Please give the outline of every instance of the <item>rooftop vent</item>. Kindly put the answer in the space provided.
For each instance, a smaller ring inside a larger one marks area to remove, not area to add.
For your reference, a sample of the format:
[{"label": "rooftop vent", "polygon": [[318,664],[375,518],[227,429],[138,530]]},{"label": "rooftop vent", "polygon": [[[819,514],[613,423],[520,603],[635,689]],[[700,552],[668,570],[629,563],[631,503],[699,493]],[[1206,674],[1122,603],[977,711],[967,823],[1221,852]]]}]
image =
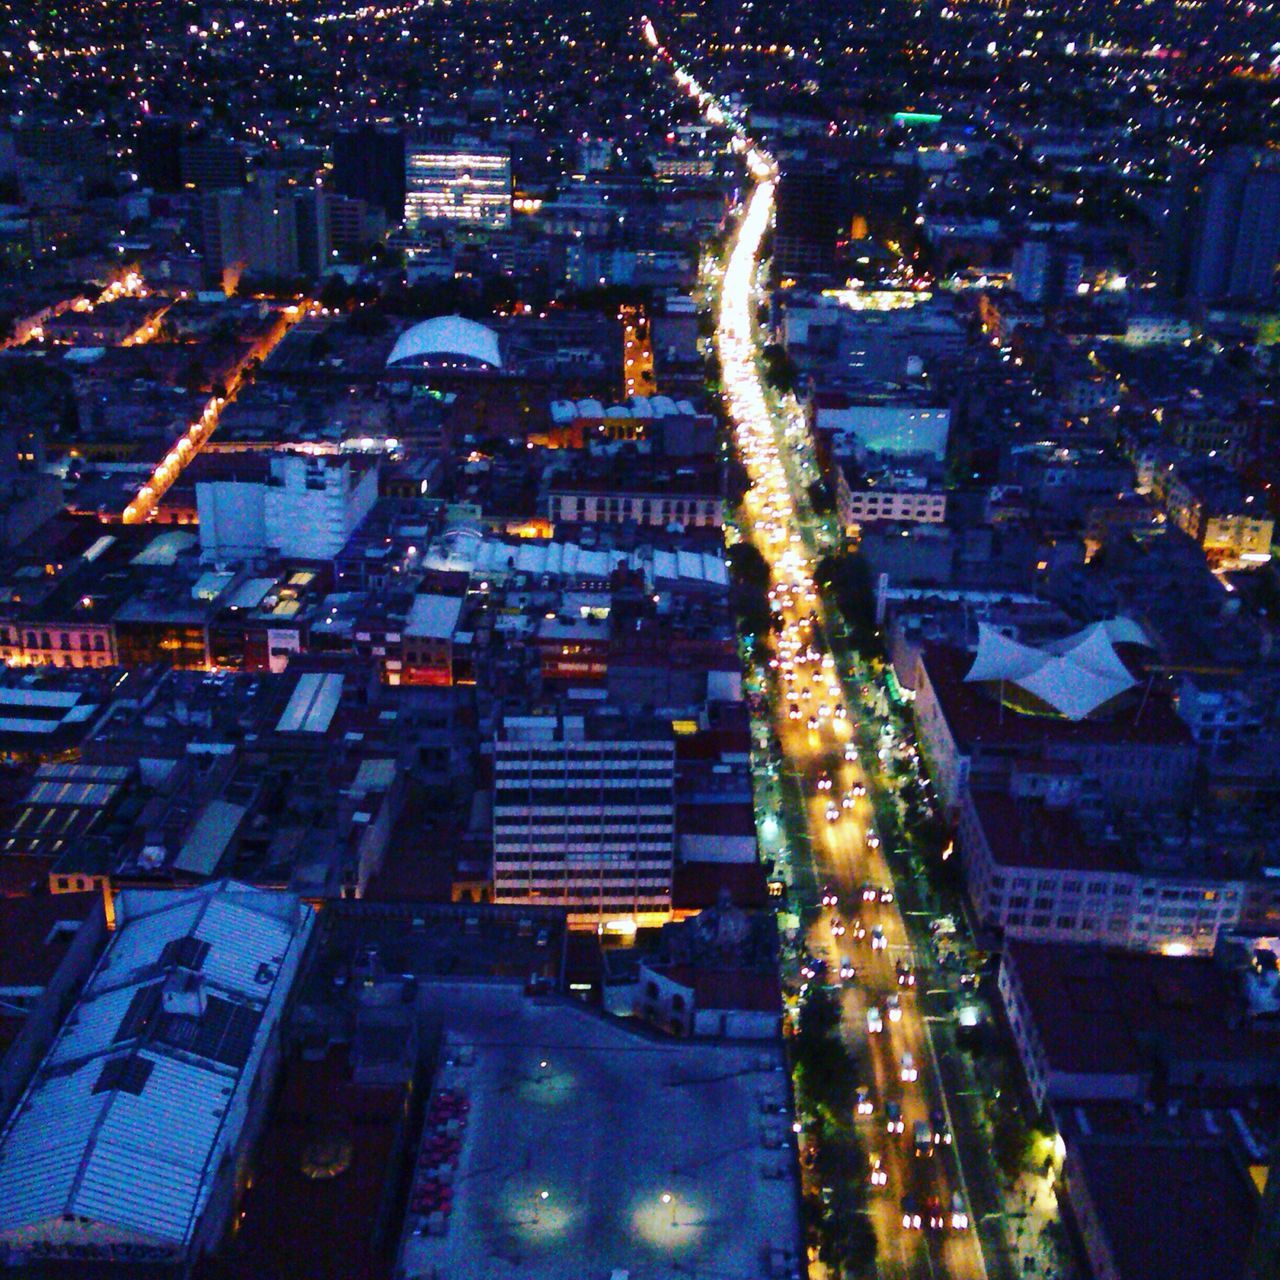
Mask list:
[{"label": "rooftop vent", "polygon": [[164,1011],[168,1014],[188,1016],[198,1018],[204,1014],[207,1002],[207,996],[202,978],[197,973],[178,971],[168,977],[163,985],[162,1002]]}]

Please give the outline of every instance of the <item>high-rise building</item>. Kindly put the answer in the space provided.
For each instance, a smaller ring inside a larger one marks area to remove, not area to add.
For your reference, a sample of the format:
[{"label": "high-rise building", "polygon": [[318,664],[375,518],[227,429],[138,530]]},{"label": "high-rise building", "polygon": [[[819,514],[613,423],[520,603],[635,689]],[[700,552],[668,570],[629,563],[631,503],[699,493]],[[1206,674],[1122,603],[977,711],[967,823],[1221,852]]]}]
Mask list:
[{"label": "high-rise building", "polygon": [[62,483],[58,476],[45,468],[45,444],[43,431],[34,425],[0,424],[0,548],[16,547],[62,508]]},{"label": "high-rise building", "polygon": [[340,253],[357,251],[380,241],[386,233],[388,222],[383,206],[360,198],[350,197],[334,192],[325,192],[325,202],[329,237],[331,249]]},{"label": "high-rise building", "polygon": [[509,151],[470,145],[452,146],[417,142],[408,147],[406,161],[405,224],[412,229],[431,224],[449,223],[495,229],[507,229],[511,219],[511,164]]},{"label": "high-rise building", "polygon": [[263,182],[244,189],[207,191],[202,202],[202,227],[206,274],[211,282],[231,283],[226,279],[246,272],[254,275],[285,278],[301,275],[312,279],[320,275],[328,264],[331,248],[327,193],[313,187],[296,188]]},{"label": "high-rise building", "polygon": [[331,212],[331,195],[316,187],[302,187],[292,193],[293,214],[295,227],[297,271],[311,278],[320,277],[329,265],[332,241],[330,216]]},{"label": "high-rise building", "polygon": [[171,117],[147,116],[139,123],[133,139],[133,164],[140,185],[164,193],[176,192],[181,188],[182,180],[179,156],[185,133],[183,123]]},{"label": "high-rise building", "polygon": [[1277,295],[1277,268],[1280,264],[1280,168],[1246,148],[1235,148],[1215,156],[1201,166],[1185,160],[1173,167],[1169,211],[1164,230],[1166,275],[1173,294],[1197,300],[1269,301]]},{"label": "high-rise building", "polygon": [[792,164],[784,170],[778,186],[775,225],[774,270],[781,277],[828,273],[834,269],[836,245],[840,226],[841,184],[839,173],[835,168],[818,162]]},{"label": "high-rise building", "polygon": [[1075,294],[1084,274],[1084,262],[1081,254],[1047,237],[1034,237],[1023,241],[1015,252],[1013,262],[1013,281],[1015,289],[1024,300],[1037,304],[1058,304]]},{"label": "high-rise building", "polygon": [[614,919],[655,923],[669,915],[674,853],[674,742],[669,724],[632,721],[604,713],[597,715],[506,716],[494,744],[493,836],[495,901],[565,906],[574,925],[594,927]]},{"label": "high-rise building", "polygon": [[404,133],[398,129],[364,124],[357,128],[339,132],[333,140],[333,178],[335,190],[342,196],[364,200],[382,209],[388,225],[397,225],[404,219],[406,159]]},{"label": "high-rise building", "polygon": [[179,147],[179,166],[181,182],[184,187],[197,190],[215,190],[242,187],[246,180],[247,168],[244,150],[238,144],[225,140],[205,137],[187,141]]}]

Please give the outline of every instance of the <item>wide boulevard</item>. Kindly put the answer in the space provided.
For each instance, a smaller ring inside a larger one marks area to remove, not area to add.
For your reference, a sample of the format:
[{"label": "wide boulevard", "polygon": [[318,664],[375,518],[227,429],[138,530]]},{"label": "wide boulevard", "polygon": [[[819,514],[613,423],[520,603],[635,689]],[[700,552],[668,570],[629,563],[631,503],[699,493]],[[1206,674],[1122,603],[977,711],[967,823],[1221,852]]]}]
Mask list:
[{"label": "wide boulevard", "polygon": [[[753,142],[722,104],[669,56],[648,23],[645,37],[669,66],[679,85],[700,103],[707,120],[730,129],[752,180],[729,244],[719,288],[715,339],[735,446],[751,480],[739,528],[763,554],[771,572],[770,594],[778,625],[771,636],[768,679],[771,713],[783,763],[800,787],[818,912],[806,938],[808,953],[826,962],[815,980],[839,985],[845,1036],[856,1055],[870,1066],[864,1081],[871,1110],[856,1117],[871,1163],[878,1162],[888,1177],[869,1196],[878,1242],[877,1272],[886,1277],[955,1277],[959,1280],[985,1280],[987,1273],[972,1222],[926,1013],[928,967],[918,969],[874,819],[867,779],[852,744],[851,702],[826,639],[823,608],[813,577],[818,538],[802,485],[813,472],[799,411],[771,400],[760,371],[761,248],[771,219],[778,176],[773,159]],[[928,1129],[932,1154],[917,1154],[917,1123]],[[900,1108],[901,1132],[889,1132],[889,1105]]]}]

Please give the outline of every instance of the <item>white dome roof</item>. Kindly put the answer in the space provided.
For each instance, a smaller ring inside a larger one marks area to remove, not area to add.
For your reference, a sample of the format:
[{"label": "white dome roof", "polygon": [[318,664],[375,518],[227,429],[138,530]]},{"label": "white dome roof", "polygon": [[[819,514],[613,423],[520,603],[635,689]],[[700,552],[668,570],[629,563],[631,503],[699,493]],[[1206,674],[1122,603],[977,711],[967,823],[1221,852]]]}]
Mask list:
[{"label": "white dome roof", "polygon": [[496,369],[503,367],[497,336],[494,331],[481,324],[461,316],[454,315],[432,318],[411,327],[399,336],[386,362],[388,367],[408,361],[419,360],[434,356],[454,356],[481,363]]}]

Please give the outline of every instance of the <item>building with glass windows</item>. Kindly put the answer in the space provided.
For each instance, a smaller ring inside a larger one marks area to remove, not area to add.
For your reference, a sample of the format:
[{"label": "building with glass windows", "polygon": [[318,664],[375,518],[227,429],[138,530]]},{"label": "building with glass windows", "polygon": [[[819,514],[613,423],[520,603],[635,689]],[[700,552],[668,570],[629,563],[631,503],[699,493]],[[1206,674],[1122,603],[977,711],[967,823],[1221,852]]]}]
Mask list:
[{"label": "building with glass windows", "polygon": [[458,224],[494,229],[507,229],[511,219],[511,161],[508,151],[483,147],[414,143],[407,148],[406,163],[405,224],[411,230],[430,224]]},{"label": "building with glass windows", "polygon": [[494,743],[493,837],[495,902],[566,907],[572,927],[609,927],[616,922],[657,924],[669,917],[674,856],[674,742],[669,724],[637,722],[603,712],[592,715],[507,715]]}]

